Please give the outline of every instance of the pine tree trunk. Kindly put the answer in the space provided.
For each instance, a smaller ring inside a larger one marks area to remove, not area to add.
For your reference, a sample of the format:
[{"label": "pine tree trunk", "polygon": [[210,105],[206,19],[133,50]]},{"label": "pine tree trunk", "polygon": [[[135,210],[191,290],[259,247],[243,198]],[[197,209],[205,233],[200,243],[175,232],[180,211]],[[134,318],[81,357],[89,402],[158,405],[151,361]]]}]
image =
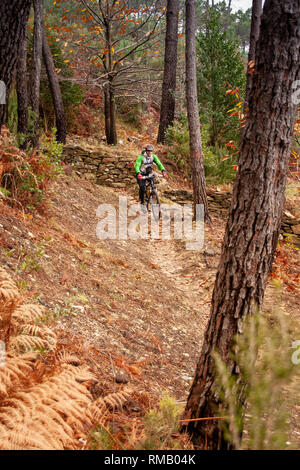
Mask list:
[{"label": "pine tree trunk", "polygon": [[56,119],[56,125],[57,133],[56,137],[58,142],[65,144],[66,140],[66,121],[63,101],[60,87],[58,78],[56,72],[54,63],[46,34],[45,27],[43,33],[43,57],[46,68],[48,78],[53,102]]},{"label": "pine tree trunk", "polygon": [[110,113],[109,94],[109,84],[105,84],[104,87],[104,106],[105,126],[106,143],[110,142]]},{"label": "pine tree trunk", "polygon": [[227,31],[230,21],[231,7],[232,0],[228,0],[228,4],[227,8],[226,17],[224,24],[224,31]]},{"label": "pine tree trunk", "polygon": [[178,17],[179,5],[178,0],[168,0],[167,5],[167,13],[166,17],[167,25],[166,29],[165,48],[164,71],[164,75],[162,89],[162,93],[159,128],[158,132],[157,143],[165,143],[165,134],[168,127],[173,125],[175,109],[175,101],[176,79],[177,57],[178,29]]},{"label": "pine tree trunk", "polygon": [[[24,29],[20,45],[17,64],[16,85],[18,104],[18,133],[22,134],[26,136],[28,129],[28,105],[27,82],[27,40],[26,29]],[[21,144],[21,148],[25,148],[27,143]]]},{"label": "pine tree trunk", "polygon": [[[194,418],[214,416],[219,403],[214,391],[215,377],[211,353],[215,349],[226,363],[231,374],[239,374],[236,365],[229,357],[233,344],[234,335],[240,331],[241,323],[244,317],[262,306],[265,288],[276,248],[285,198],[286,179],[291,140],[297,111],[297,107],[292,101],[293,82],[300,79],[300,0],[273,0],[266,1],[262,17],[260,37],[257,44],[255,60],[256,66],[249,98],[249,114],[240,150],[238,174],[235,181],[230,212],[212,298],[211,316],[206,331],[204,341],[193,384],[190,391],[186,408],[187,418]],[[187,428],[197,448],[224,449],[231,447],[225,441],[218,421],[206,421],[190,422]]]},{"label": "pine tree trunk", "polygon": [[203,204],[204,208],[204,217],[206,221],[210,220],[208,209],[208,204],[205,183],[202,146],[197,94],[196,59],[195,28],[195,19],[196,15],[195,8],[195,0],[186,0],[186,91],[187,107],[190,141],[190,152],[192,164],[193,195],[194,203],[194,216],[196,209],[196,204]]},{"label": "pine tree trunk", "polygon": [[116,119],[116,109],[114,91],[114,86],[112,80],[110,80],[109,83],[109,112],[110,118],[109,125],[110,123],[109,134],[109,142],[107,139],[107,143],[110,145],[116,145],[117,143]]},{"label": "pine tree trunk", "polygon": [[[253,0],[252,7],[251,31],[250,34],[250,44],[248,58],[248,65],[251,61],[255,62],[255,50],[256,46],[259,36],[261,17],[262,11],[262,0]],[[253,75],[252,73],[247,73],[247,79],[245,95],[244,106],[245,112],[247,113],[249,94],[252,85]],[[250,71],[252,68],[250,66]]]},{"label": "pine tree trunk", "polygon": [[107,108],[106,133],[107,145],[117,145],[116,116],[116,111],[115,94],[112,70],[113,72],[112,45],[112,39],[111,35],[112,19],[111,14],[109,10],[109,5],[107,2],[106,9],[106,14],[104,22],[105,24],[105,33],[106,47],[107,53],[104,60],[108,78],[107,95]]},{"label": "pine tree trunk", "polygon": [[[0,80],[4,82],[7,90],[7,97],[10,89],[19,51],[20,43],[24,33],[28,19],[31,4],[31,0],[1,0],[0,5]],[[0,105],[0,132],[5,116],[5,105]]]},{"label": "pine tree trunk", "polygon": [[43,0],[33,0],[34,12],[34,31],[33,42],[32,63],[30,75],[29,102],[32,110],[35,114],[32,142],[33,147],[37,147],[39,139],[39,113],[40,91],[41,72],[42,56],[42,47],[43,39],[42,41],[43,29]]}]

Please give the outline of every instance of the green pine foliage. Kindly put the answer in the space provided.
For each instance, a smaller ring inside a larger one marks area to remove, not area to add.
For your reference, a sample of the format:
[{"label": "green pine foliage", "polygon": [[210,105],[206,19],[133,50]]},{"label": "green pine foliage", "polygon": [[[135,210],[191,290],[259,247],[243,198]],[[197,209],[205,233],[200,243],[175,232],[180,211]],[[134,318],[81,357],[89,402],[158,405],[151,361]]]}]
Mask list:
[{"label": "green pine foliage", "polygon": [[245,68],[243,63],[238,41],[231,38],[231,33],[223,28],[223,19],[220,12],[210,7],[208,16],[206,20],[206,24],[197,36],[197,54],[199,63],[198,70],[198,97],[201,123],[209,127],[209,139],[208,144],[214,147],[219,146],[223,146],[230,140],[238,141],[239,135],[239,122],[229,118],[228,110],[232,107],[232,95],[226,95],[226,90],[239,88],[242,92],[245,87]]},{"label": "green pine foliage", "polygon": [[[220,396],[223,406],[218,412],[225,417],[224,424],[225,438],[233,444],[236,449],[269,450],[289,449],[290,431],[290,414],[294,399],[296,381],[299,386],[299,368],[292,363],[292,337],[298,337],[295,328],[287,314],[277,306],[271,313],[251,315],[243,324],[243,334],[236,338],[235,351],[232,357],[236,364],[240,375],[231,375],[225,364],[217,353],[214,354],[216,369],[217,382],[216,391]],[[241,405],[241,396],[244,401],[244,406]]]},{"label": "green pine foliage", "polygon": [[[204,166],[206,181],[213,184],[225,184],[231,182],[235,177],[236,173],[233,168],[236,162],[233,157],[227,158],[225,156],[229,151],[224,147],[216,146],[215,148],[208,145],[209,137],[209,130],[208,125],[201,127],[202,137],[202,146],[204,158]],[[175,121],[173,127],[168,127],[166,134],[166,142],[169,146],[168,158],[169,158],[175,161],[179,169],[184,169],[189,177],[191,174],[190,154],[189,141],[189,134],[188,130],[187,117],[184,114]]]},{"label": "green pine foliage", "polygon": [[252,9],[250,8],[245,11],[239,9],[236,13],[231,13],[230,17],[230,21],[229,32],[232,38],[234,38],[238,40],[246,61],[247,61],[248,55],[246,49],[250,44],[250,37],[251,21]]},{"label": "green pine foliage", "polygon": [[180,443],[178,439],[176,439],[176,434],[179,430],[180,422],[179,422],[182,411],[182,406],[178,405],[175,400],[165,391],[160,402],[160,410],[153,409],[147,412],[144,418],[144,438],[139,443],[136,448],[138,450],[150,450],[169,449],[180,450]]}]

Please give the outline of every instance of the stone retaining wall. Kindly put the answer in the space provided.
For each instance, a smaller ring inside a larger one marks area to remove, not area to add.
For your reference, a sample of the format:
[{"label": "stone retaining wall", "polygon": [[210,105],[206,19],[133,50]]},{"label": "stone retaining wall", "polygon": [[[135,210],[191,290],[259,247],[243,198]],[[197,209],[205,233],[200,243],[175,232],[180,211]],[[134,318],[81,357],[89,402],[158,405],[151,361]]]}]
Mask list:
[{"label": "stone retaining wall", "polygon": [[125,188],[136,181],[134,167],[133,169],[134,162],[129,162],[127,157],[117,154],[112,156],[104,151],[91,151],[83,149],[79,147],[69,145],[64,147],[63,158],[65,163],[73,165],[78,173],[83,174],[89,179],[93,181],[97,184],[120,188]]},{"label": "stone retaining wall", "polygon": [[[209,211],[214,212],[222,213],[227,215],[228,211],[230,205],[231,193],[227,192],[219,192],[211,190],[207,190],[208,201],[209,205]],[[177,203],[182,204],[187,203],[191,203],[193,199],[193,195],[192,191],[184,190],[165,190],[164,195],[169,199]]]},{"label": "stone retaining wall", "polygon": [[[227,216],[230,205],[231,197],[231,192],[220,192],[209,190],[207,192],[209,207],[210,212],[217,212],[222,214],[225,216]],[[281,228],[282,233],[291,235],[291,240],[295,245],[300,247],[300,221],[286,211],[285,211],[283,216]],[[190,203],[193,199],[193,195],[192,191],[182,190],[165,190],[164,195],[173,201],[180,204],[186,203]]]}]

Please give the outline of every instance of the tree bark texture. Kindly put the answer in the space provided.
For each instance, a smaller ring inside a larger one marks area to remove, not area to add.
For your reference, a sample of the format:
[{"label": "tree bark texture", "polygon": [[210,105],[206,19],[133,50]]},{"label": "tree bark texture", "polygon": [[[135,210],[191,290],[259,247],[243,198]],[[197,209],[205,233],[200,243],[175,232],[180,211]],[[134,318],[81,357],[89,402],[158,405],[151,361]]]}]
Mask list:
[{"label": "tree bark texture", "polygon": [[109,142],[107,139],[107,143],[110,145],[115,145],[117,144],[117,140],[116,119],[116,109],[115,96],[113,80],[109,80],[109,109],[110,119],[109,123],[110,125],[109,138]]},{"label": "tree bark texture", "polygon": [[[18,104],[18,133],[26,135],[28,130],[28,104],[27,81],[27,41],[26,28],[24,30],[20,44],[18,57],[17,64],[16,85]],[[24,146],[22,145],[23,149],[26,146],[24,142]]]},{"label": "tree bark texture", "polygon": [[43,0],[33,0],[34,14],[34,29],[33,42],[32,63],[30,73],[29,100],[32,110],[35,114],[32,142],[33,147],[37,147],[39,138],[39,113],[40,91],[41,74],[42,56],[43,32]]},{"label": "tree bark texture", "polygon": [[115,94],[113,78],[113,74],[111,73],[113,69],[112,48],[112,40],[111,33],[112,19],[109,11],[108,4],[107,5],[106,15],[105,22],[105,30],[106,48],[108,52],[105,58],[105,61],[108,72],[108,84],[109,124],[109,132],[106,136],[107,140],[107,144],[112,145],[117,145],[116,115],[116,111]]},{"label": "tree bark texture", "polygon": [[[271,267],[278,238],[280,225],[285,199],[286,178],[291,142],[298,105],[292,102],[293,83],[300,78],[300,0],[266,0],[262,17],[260,37],[257,44],[255,60],[256,66],[249,98],[249,113],[239,155],[239,164],[226,231],[212,298],[211,316],[205,333],[204,342],[186,407],[187,418],[194,418],[214,416],[220,403],[214,388],[215,382],[212,351],[216,350],[225,362],[231,374],[238,374],[238,370],[233,360],[229,358],[235,334],[241,333],[243,318],[257,309],[261,309],[267,280]],[[218,421],[190,422],[187,428],[197,448],[216,449],[225,449],[231,446],[225,442]]]},{"label": "tree bark texture", "polygon": [[56,73],[55,66],[51,52],[46,34],[45,27],[43,30],[43,45],[42,49],[43,53],[43,57],[46,69],[50,87],[54,108],[56,119],[56,123],[57,133],[56,137],[58,142],[65,144],[66,140],[66,122],[65,113],[59,81]]},{"label": "tree bark texture", "polygon": [[[1,0],[0,5],[0,80],[4,82],[8,97],[17,60],[21,40],[28,20],[31,3],[31,0]],[[5,105],[0,105],[0,132],[5,116]]]},{"label": "tree bark texture", "polygon": [[108,83],[104,85],[104,106],[105,126],[105,131],[106,139],[107,143],[110,142],[110,112],[109,93],[109,85]]},{"label": "tree bark texture", "polygon": [[176,72],[177,64],[177,54],[178,32],[178,20],[179,4],[178,0],[168,0],[167,5],[167,12],[166,19],[167,23],[166,30],[165,47],[164,70],[164,75],[162,89],[162,94],[160,114],[160,120],[158,134],[157,143],[165,143],[165,134],[168,127],[173,125],[175,109]]},{"label": "tree bark texture", "polygon": [[208,204],[205,183],[201,134],[197,92],[196,59],[195,21],[196,15],[195,4],[195,0],[186,0],[186,92],[187,108],[190,142],[190,151],[192,166],[193,194],[194,204],[194,210],[196,210],[196,204],[203,204],[204,208],[204,217],[206,221],[210,220],[208,209]]},{"label": "tree bark texture", "polygon": [[[251,61],[255,62],[255,50],[259,35],[261,19],[262,9],[262,0],[253,0],[252,7],[251,29],[250,36],[250,44],[248,58],[248,65]],[[252,85],[253,77],[253,73],[247,73],[247,79],[244,104],[245,112],[247,112],[248,106],[249,93]],[[254,69],[251,66],[250,71]]]}]

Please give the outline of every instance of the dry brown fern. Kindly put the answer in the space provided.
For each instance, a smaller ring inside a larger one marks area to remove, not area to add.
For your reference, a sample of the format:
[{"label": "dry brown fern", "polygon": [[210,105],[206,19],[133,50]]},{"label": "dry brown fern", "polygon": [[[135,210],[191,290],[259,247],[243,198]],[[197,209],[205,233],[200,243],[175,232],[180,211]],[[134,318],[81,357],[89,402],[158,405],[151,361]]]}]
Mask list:
[{"label": "dry brown fern", "polygon": [[20,295],[17,288],[15,284],[8,273],[2,268],[0,268],[0,316],[1,314],[1,307],[8,306],[6,305],[17,301],[20,297]]},{"label": "dry brown fern", "polygon": [[75,354],[70,354],[68,351],[64,350],[63,351],[59,351],[61,352],[57,355],[57,360],[61,363],[70,364],[76,366],[80,365],[81,361]]},{"label": "dry brown fern", "polygon": [[62,368],[61,372],[55,375],[46,377],[43,382],[25,390],[17,392],[0,404],[0,449],[52,449],[56,450],[76,448],[78,444],[78,437],[86,436],[90,428],[96,424],[105,425],[112,409],[121,409],[132,393],[129,389],[108,395],[93,402],[91,394],[84,384],[92,379],[96,380],[94,374],[84,367],[76,367],[67,365]]},{"label": "dry brown fern", "polygon": [[31,436],[31,430],[41,439],[34,442],[23,439],[22,444],[24,449],[31,449],[33,445],[37,448],[44,449],[46,444],[48,449],[61,449],[74,447],[74,434],[80,432],[84,433],[87,427],[93,425],[88,419],[85,412],[91,401],[91,396],[86,387],[76,381],[77,371],[64,370],[59,374],[48,378],[44,382],[24,391],[16,393],[13,397],[5,400],[5,406],[0,407],[0,448],[3,449],[3,442],[13,445],[21,441],[15,441],[16,430],[22,430],[22,436]]},{"label": "dry brown fern", "polygon": [[11,277],[4,269],[0,268],[0,323],[2,332],[2,338],[6,343],[6,352],[8,356],[21,352],[26,352],[37,348],[52,349],[55,343],[55,336],[52,330],[41,324],[37,326],[36,322],[42,319],[45,315],[45,311],[44,307],[31,304],[26,304],[20,305],[20,295]]},{"label": "dry brown fern", "polygon": [[45,314],[45,310],[44,307],[33,304],[23,304],[13,310],[11,318],[11,334],[7,346],[7,353],[13,355],[17,353],[24,352],[31,350],[42,348],[46,350],[51,350],[55,347],[56,341],[56,336],[52,330],[42,323],[38,324],[35,322],[42,320]]},{"label": "dry brown fern", "polygon": [[0,368],[0,398],[6,397],[12,388],[16,389],[22,380],[27,378],[29,374],[33,371],[34,367],[34,363],[36,359],[37,355],[36,353],[28,353],[21,356],[23,357],[12,358],[14,359],[8,358],[6,361]]},{"label": "dry brown fern", "polygon": [[0,268],[0,340],[7,342],[10,334],[11,322],[11,317],[16,304],[19,300],[20,296],[15,284],[9,275],[4,269]]},{"label": "dry brown fern", "polygon": [[44,317],[45,313],[45,308],[42,306],[37,305],[33,304],[23,304],[14,310],[12,317],[12,321],[16,324],[21,325],[26,323],[40,320]]},{"label": "dry brown fern", "polygon": [[[55,352],[56,336],[52,330],[42,323],[45,311],[41,306],[21,304],[20,296],[12,279],[4,270],[0,268],[0,321],[6,326],[6,361],[0,368],[0,449],[17,450],[25,449],[56,450],[79,448],[78,437],[86,437],[91,427],[100,423],[105,425],[112,411],[122,408],[132,393],[128,389],[111,394],[93,401],[90,389],[93,384],[97,384],[98,378],[77,356],[66,351]],[[43,357],[36,352],[27,352],[39,348],[53,352]]]},{"label": "dry brown fern", "polygon": [[122,408],[128,400],[132,394],[132,390],[128,388],[127,389],[117,392],[108,395],[104,397],[100,397],[91,404],[87,412],[90,417],[91,421],[96,423],[100,423],[103,427],[107,417],[112,409],[114,410]]}]

